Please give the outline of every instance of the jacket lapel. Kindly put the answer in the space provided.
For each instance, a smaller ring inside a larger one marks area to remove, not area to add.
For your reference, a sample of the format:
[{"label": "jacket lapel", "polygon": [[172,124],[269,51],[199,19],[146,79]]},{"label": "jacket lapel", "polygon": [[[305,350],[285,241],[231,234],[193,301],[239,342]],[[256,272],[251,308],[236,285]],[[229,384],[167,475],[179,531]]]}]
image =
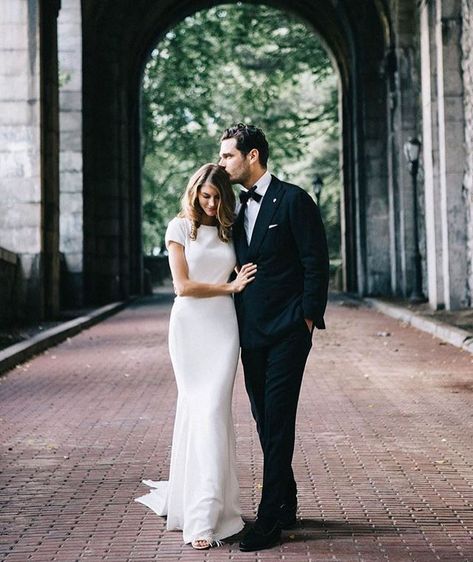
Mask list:
[{"label": "jacket lapel", "polygon": [[278,207],[283,194],[281,182],[273,175],[271,182],[262,200],[261,205],[253,231],[248,252],[249,259],[253,259],[256,255],[271,222],[271,220],[275,212]]},{"label": "jacket lapel", "polygon": [[237,258],[240,265],[243,265],[247,260],[248,246],[245,229],[244,228],[244,213],[243,208],[240,208],[240,211],[237,216],[233,225],[233,234],[235,249],[237,254]]}]

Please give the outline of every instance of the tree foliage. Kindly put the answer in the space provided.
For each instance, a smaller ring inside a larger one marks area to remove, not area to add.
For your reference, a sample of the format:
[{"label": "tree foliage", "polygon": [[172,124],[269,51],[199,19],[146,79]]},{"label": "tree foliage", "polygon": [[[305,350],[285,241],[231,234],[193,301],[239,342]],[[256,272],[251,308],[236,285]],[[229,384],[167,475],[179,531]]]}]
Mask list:
[{"label": "tree foliage", "polygon": [[330,220],[336,228],[335,240],[330,235],[332,252],[338,251],[338,168],[337,81],[326,52],[315,35],[304,23],[284,12],[262,5],[237,4],[220,6],[196,13],[186,18],[167,33],[156,46],[146,67],[143,80],[143,153],[144,247],[146,254],[161,245],[167,223],[177,212],[180,198],[190,174],[203,163],[217,160],[221,132],[230,124],[241,121],[261,126],[267,135],[270,146],[270,171],[310,190],[311,182],[315,173],[323,174],[327,189],[324,200],[330,209]]}]

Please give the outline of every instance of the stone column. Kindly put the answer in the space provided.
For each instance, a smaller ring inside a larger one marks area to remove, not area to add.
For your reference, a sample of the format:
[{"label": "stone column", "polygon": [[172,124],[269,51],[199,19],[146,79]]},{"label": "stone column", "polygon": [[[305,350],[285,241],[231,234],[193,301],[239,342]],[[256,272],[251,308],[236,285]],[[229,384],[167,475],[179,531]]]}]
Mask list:
[{"label": "stone column", "polygon": [[128,151],[121,151],[120,138],[120,106],[121,94],[119,74],[117,34],[101,35],[96,27],[86,30],[84,37],[84,95],[83,99],[84,107],[84,266],[85,291],[87,302],[103,303],[122,299],[120,270],[121,252],[121,237],[129,234],[121,228],[122,207],[121,192],[122,185],[120,172],[124,162],[128,162]]},{"label": "stone column", "polygon": [[[420,125],[418,101],[419,78],[416,39],[417,31],[416,18],[416,5],[410,0],[392,0],[391,5],[392,29],[392,45],[386,56],[385,66],[386,84],[389,94],[388,113],[390,126],[388,131],[389,147],[389,175],[391,254],[391,286],[394,294],[406,297],[411,295],[416,284],[416,258],[415,229],[417,228],[420,242],[419,244],[422,255],[422,212],[414,216],[414,187],[408,168],[403,149],[405,142],[411,137],[420,136]],[[418,181],[418,191],[422,190],[422,182]]]},{"label": "stone column", "polygon": [[433,308],[457,309],[468,305],[467,278],[468,263],[467,259],[466,200],[463,183],[465,162],[465,123],[463,97],[463,82],[461,64],[461,6],[457,0],[438,0],[421,6],[421,33],[423,129],[426,219],[429,302]]},{"label": "stone column", "polygon": [[419,133],[417,129],[417,99],[415,91],[416,82],[415,78],[416,72],[412,40],[413,32],[409,40],[402,41],[403,38],[398,36],[399,43],[397,48],[398,68],[396,84],[397,110],[394,122],[394,175],[398,192],[394,195],[397,214],[397,262],[399,266],[395,283],[397,294],[407,297],[411,294],[415,286],[416,265],[415,228],[419,229],[421,216],[414,217],[414,193],[412,180],[403,151],[405,142],[411,137],[417,137]]},{"label": "stone column", "polygon": [[442,308],[444,304],[444,290],[442,266],[442,233],[440,201],[438,130],[436,66],[436,55],[435,36],[432,32],[435,20],[435,14],[434,7],[424,2],[420,7],[421,63],[422,88],[423,156],[423,168],[425,192],[426,251],[427,255],[427,285],[429,304],[434,309]]},{"label": "stone column", "polygon": [[40,36],[41,108],[41,161],[42,171],[41,175],[43,204],[42,209],[42,225],[43,243],[42,248],[44,276],[43,290],[45,297],[45,315],[50,318],[58,316],[60,305],[59,206],[59,118],[58,75],[57,28],[57,19],[59,11],[60,0],[41,0],[40,5]]},{"label": "stone column", "polygon": [[440,187],[440,201],[442,232],[442,264],[444,284],[444,300],[446,309],[457,309],[467,305],[467,267],[466,203],[463,185],[465,154],[464,148],[465,132],[463,97],[463,85],[461,65],[461,4],[456,0],[437,0],[436,9],[435,35],[437,51],[438,128]]},{"label": "stone column", "polygon": [[83,168],[82,145],[82,33],[80,0],[62,0],[58,23],[58,37],[60,92],[60,249],[63,259],[61,277],[62,298],[65,306],[81,306],[83,302]]},{"label": "stone column", "polygon": [[0,179],[2,196],[0,200],[0,245],[18,255],[20,272],[15,298],[18,318],[38,318],[57,315],[59,308],[58,192],[57,60],[56,33],[57,1],[3,0],[0,4]]},{"label": "stone column", "polygon": [[40,90],[40,58],[39,53],[40,31],[38,2],[23,0],[1,0],[0,5],[0,190],[2,195],[0,199],[0,246],[18,255],[21,269],[20,280],[16,295],[18,316],[42,316],[44,308],[43,275],[41,255],[43,242],[42,231],[41,137],[40,130],[41,115]]},{"label": "stone column", "polygon": [[462,62],[464,93],[465,131],[465,142],[466,154],[464,182],[466,210],[467,214],[467,254],[468,276],[468,302],[469,306],[473,306],[473,0],[463,0],[462,7]]},{"label": "stone column", "polygon": [[[364,155],[363,166],[365,193],[359,200],[362,210],[364,225],[364,244],[366,251],[366,268],[365,293],[370,295],[389,294],[391,289],[390,273],[391,269],[389,247],[389,208],[387,154],[387,140],[385,135],[387,126],[385,109],[386,97],[384,83],[378,79],[377,75],[381,62],[380,58],[368,61],[363,61],[371,70],[370,74],[364,69],[362,78],[364,99],[363,118],[364,141],[363,146]],[[371,43],[367,41],[368,51]],[[380,55],[379,50],[376,55]]]}]

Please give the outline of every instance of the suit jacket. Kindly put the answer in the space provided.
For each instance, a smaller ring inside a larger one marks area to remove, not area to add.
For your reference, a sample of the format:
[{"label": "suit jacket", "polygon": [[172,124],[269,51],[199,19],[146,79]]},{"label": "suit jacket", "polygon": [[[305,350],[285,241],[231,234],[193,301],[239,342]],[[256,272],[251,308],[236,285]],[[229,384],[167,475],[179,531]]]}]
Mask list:
[{"label": "suit jacket", "polygon": [[238,319],[241,347],[254,348],[267,346],[289,333],[304,322],[305,318],[312,319],[317,329],[324,329],[324,312],[326,307],[329,275],[328,251],[325,232],[318,207],[308,193],[299,187],[282,181],[272,175],[272,180],[262,200],[249,247],[246,238],[243,212],[239,213],[233,227],[234,245],[239,265],[251,262],[256,263],[258,267],[255,279],[240,293],[235,294],[235,303]]}]

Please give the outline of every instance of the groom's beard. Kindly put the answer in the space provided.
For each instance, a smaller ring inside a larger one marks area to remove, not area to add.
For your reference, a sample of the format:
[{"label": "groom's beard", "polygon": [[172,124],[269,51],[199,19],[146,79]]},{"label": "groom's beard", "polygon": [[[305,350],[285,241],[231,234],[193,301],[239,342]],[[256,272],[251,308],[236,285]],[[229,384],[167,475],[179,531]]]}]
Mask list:
[{"label": "groom's beard", "polygon": [[233,185],[239,185],[244,186],[244,184],[245,178],[240,175],[234,177],[230,177],[230,183]]},{"label": "groom's beard", "polygon": [[250,170],[237,170],[234,175],[230,175],[230,182],[235,185],[235,184],[239,184],[243,186],[245,185],[245,182],[248,182],[251,176]]}]

